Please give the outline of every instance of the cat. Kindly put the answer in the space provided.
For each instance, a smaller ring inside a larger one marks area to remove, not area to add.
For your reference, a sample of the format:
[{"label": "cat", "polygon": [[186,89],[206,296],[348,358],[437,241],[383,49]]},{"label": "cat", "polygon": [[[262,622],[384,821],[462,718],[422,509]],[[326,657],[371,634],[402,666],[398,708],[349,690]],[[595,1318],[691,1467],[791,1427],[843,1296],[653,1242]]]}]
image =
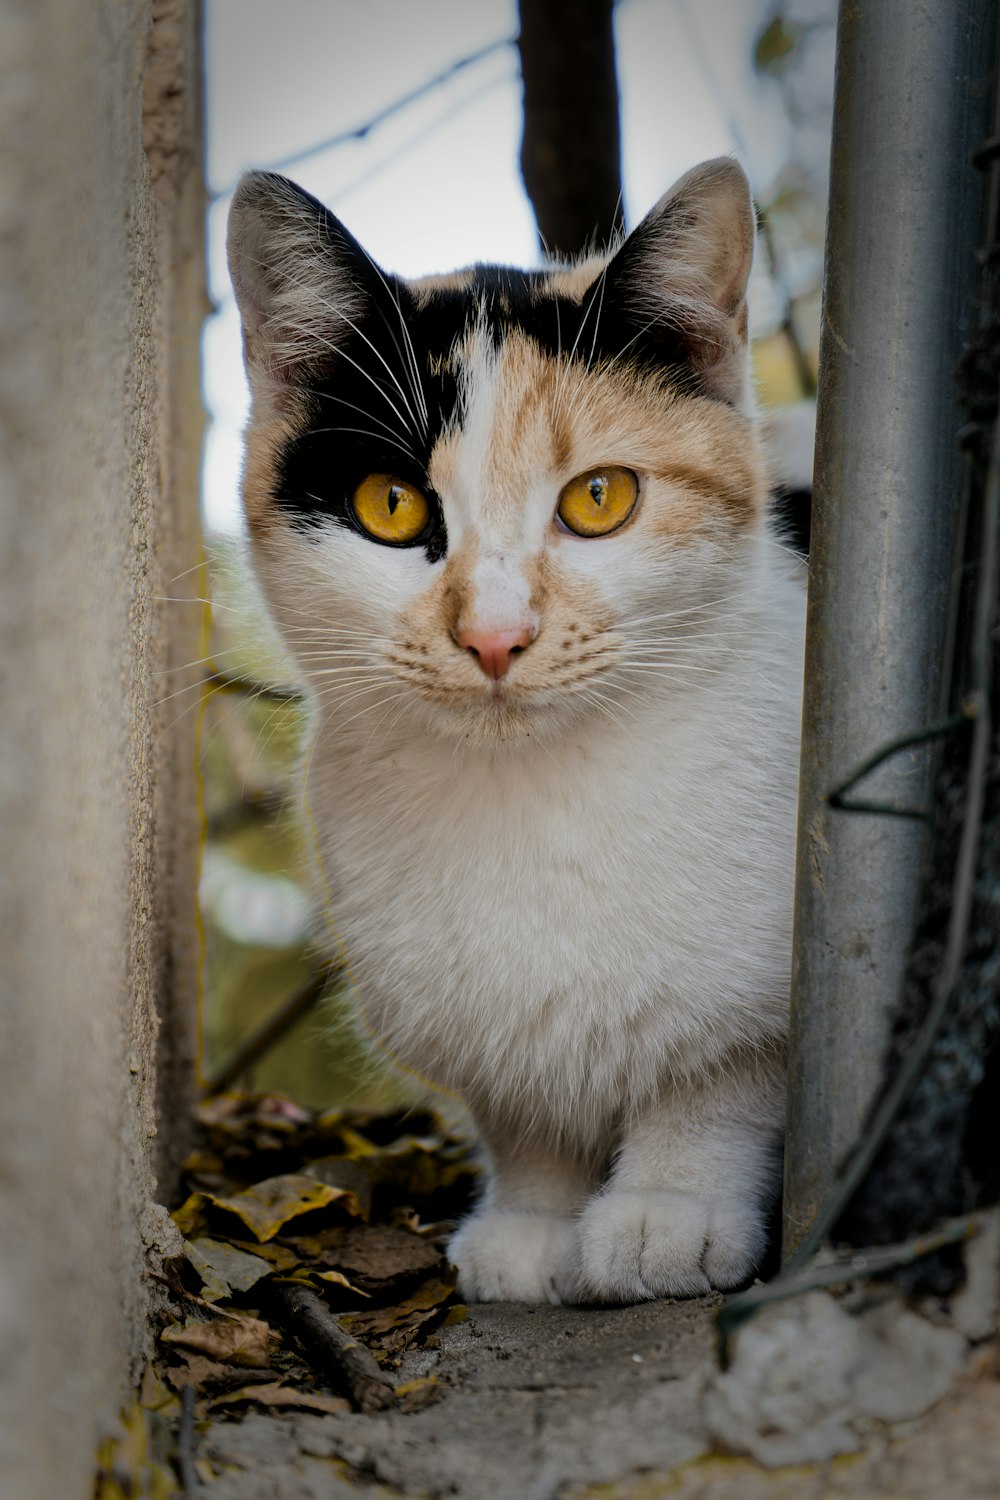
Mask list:
[{"label": "cat", "polygon": [[621,1302],[740,1286],[759,1264],[780,1177],[804,592],[786,553],[768,533],[767,485],[751,406],[746,301],[756,222],[747,180],[737,162],[723,157],[689,171],[618,246],[529,272],[489,264],[409,283],[382,271],[329,210],[284,177],[250,171],[232,201],[228,246],[252,394],[243,486],[250,550],[260,586],[312,695],[314,729],[304,774],[338,934],[345,947],[366,1025],[393,1059],[465,1101],[482,1137],[489,1186],[450,1244],[468,1300]]}]

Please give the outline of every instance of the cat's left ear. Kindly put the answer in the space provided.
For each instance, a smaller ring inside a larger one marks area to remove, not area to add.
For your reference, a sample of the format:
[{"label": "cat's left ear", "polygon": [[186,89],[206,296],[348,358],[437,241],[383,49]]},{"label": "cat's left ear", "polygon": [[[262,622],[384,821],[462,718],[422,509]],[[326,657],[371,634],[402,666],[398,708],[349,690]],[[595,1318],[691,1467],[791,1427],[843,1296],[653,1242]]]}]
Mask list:
[{"label": "cat's left ear", "polygon": [[389,295],[387,279],[355,239],[327,208],[292,181],[272,172],[250,171],[238,183],[229,214],[227,249],[229,268],[243,325],[245,360],[253,387],[279,397],[282,390],[308,384],[318,371],[332,360],[364,319],[373,301]]},{"label": "cat's left ear", "polygon": [[747,394],[747,285],[753,258],[756,218],[749,182],[740,165],[731,158],[717,158],[691,169],[667,192],[627,239],[608,266],[609,282],[626,301],[634,319],[659,326],[679,340],[685,360],[700,386],[709,393],[743,407]]}]

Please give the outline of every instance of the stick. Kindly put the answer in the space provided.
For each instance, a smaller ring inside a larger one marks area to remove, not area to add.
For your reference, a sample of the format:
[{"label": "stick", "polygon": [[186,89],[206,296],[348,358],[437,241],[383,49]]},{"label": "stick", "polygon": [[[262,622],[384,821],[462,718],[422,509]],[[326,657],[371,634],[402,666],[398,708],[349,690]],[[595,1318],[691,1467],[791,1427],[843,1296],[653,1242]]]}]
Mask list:
[{"label": "stick", "polygon": [[210,1098],[226,1090],[277,1043],[304,1016],[321,1000],[328,987],[341,972],[336,965],[326,965],[311,978],[248,1038],[236,1050],[229,1060],[204,1082],[202,1098]]},{"label": "stick", "polygon": [[291,1333],[306,1355],[337,1390],[345,1393],[362,1413],[371,1414],[394,1405],[395,1395],[392,1386],[381,1373],[371,1352],[345,1332],[339,1322],[327,1309],[318,1295],[309,1288],[285,1284],[272,1287],[272,1296],[275,1307],[275,1320]]},{"label": "stick", "polygon": [[199,1496],[202,1491],[194,1460],[194,1434],[195,1392],[193,1386],[185,1386],[181,1395],[181,1414],[177,1442],[177,1458],[184,1498]]}]

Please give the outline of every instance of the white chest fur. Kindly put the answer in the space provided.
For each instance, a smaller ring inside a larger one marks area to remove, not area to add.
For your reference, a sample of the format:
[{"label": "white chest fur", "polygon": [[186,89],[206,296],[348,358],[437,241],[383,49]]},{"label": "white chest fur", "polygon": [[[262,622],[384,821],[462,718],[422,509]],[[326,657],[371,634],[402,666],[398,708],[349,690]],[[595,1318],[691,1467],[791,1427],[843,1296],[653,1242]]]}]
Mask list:
[{"label": "white chest fur", "polygon": [[613,1120],[655,1096],[671,1074],[694,1072],[735,1046],[771,1040],[783,1030],[788,985],[797,716],[795,667],[786,670],[787,692],[768,696],[744,661],[710,688],[654,703],[622,726],[601,719],[555,745],[519,744],[467,752],[431,738],[342,743],[331,725],[313,754],[310,793],[332,889],[334,913],[372,1030],[396,1060],[463,1096],[481,1118],[501,1118],[549,1136],[599,1136]]}]

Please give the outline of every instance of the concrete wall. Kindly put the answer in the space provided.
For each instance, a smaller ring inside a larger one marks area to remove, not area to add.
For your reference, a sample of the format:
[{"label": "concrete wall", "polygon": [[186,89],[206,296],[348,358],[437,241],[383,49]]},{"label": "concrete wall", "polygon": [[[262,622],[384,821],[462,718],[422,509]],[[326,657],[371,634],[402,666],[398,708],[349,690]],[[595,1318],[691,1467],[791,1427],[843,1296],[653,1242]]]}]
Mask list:
[{"label": "concrete wall", "polygon": [[200,427],[197,340],[203,311],[199,0],[3,0],[0,13],[0,736],[0,1488],[6,1500],[75,1500],[91,1494],[94,1443],[113,1420],[148,1339],[144,1239],[156,1241],[156,1211],[148,1207],[183,1141],[194,1082],[197,815],[193,710],[168,728],[194,695],[155,706],[182,681],[167,669],[199,656],[199,608],[159,603],[161,595],[200,593],[199,574],[170,582],[201,560],[196,507]]}]

